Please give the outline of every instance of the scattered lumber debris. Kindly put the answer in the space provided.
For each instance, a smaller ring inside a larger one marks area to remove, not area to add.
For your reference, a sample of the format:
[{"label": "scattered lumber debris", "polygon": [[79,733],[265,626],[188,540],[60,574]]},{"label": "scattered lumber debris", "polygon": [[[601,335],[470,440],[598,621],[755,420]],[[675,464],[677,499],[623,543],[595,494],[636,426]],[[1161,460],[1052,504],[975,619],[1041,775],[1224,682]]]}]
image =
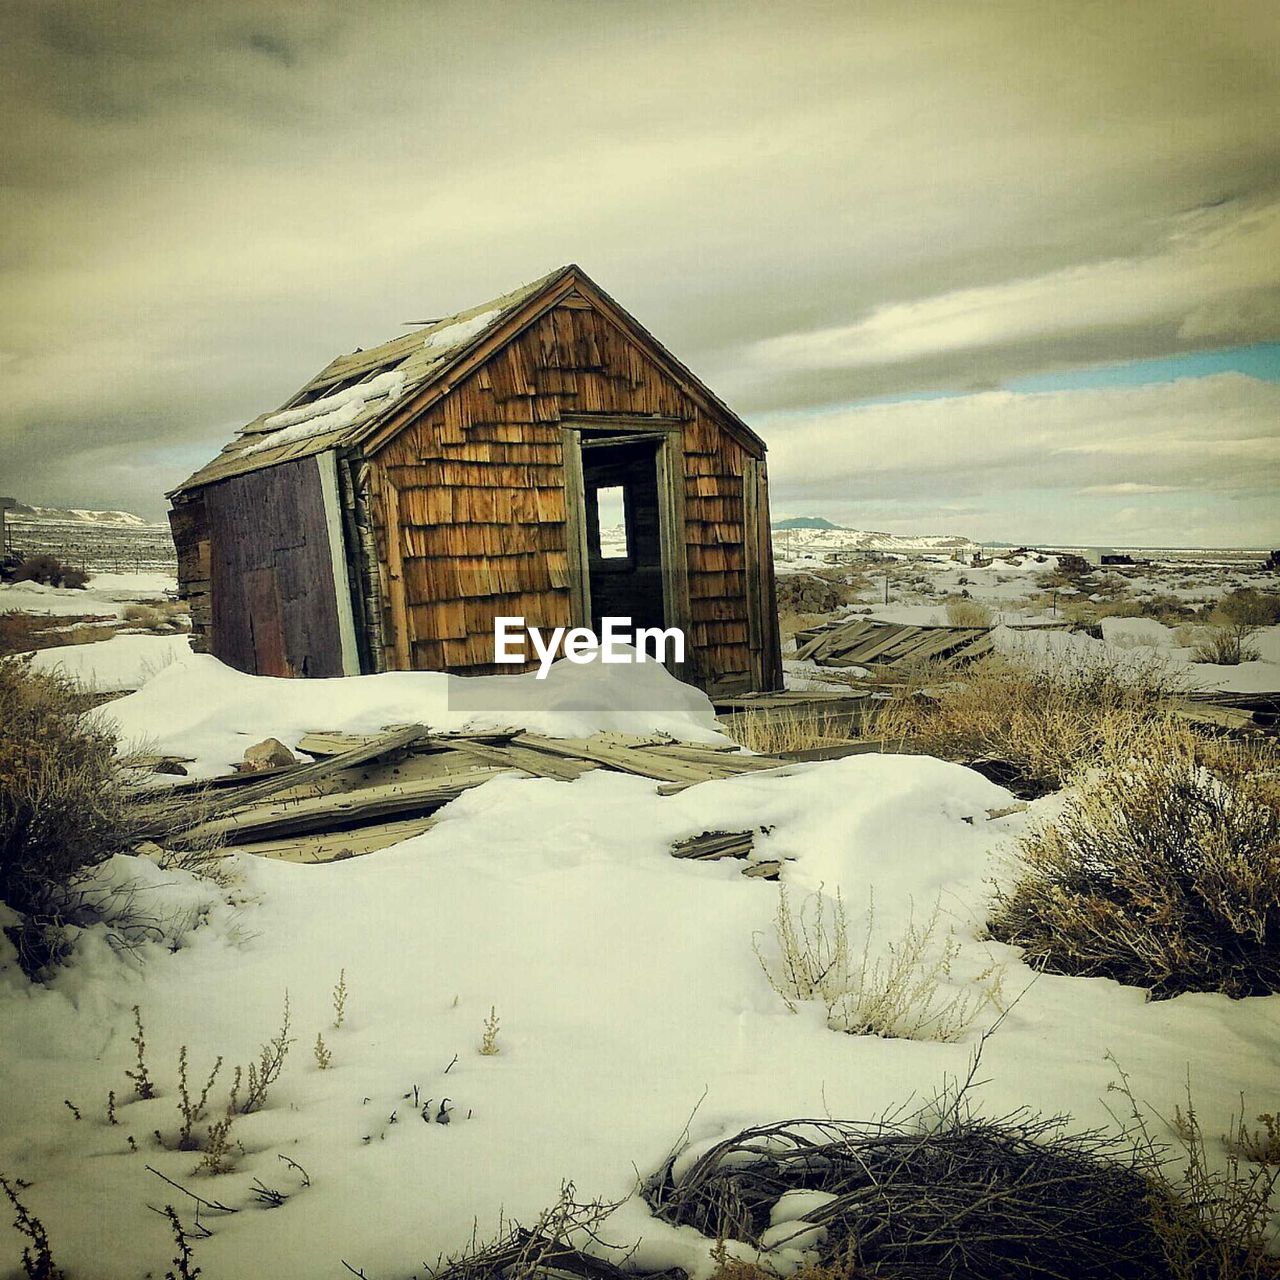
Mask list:
[{"label": "scattered lumber debris", "polygon": [[[666,795],[700,782],[777,769],[794,763],[781,758],[745,754],[731,744],[681,742],[661,734],[598,733],[583,739],[550,738],[515,728],[490,732],[439,734],[422,725],[406,725],[371,734],[313,733],[300,740],[296,751],[313,758],[310,762],[276,766],[255,774],[239,772],[205,783],[185,781],[158,791],[153,785],[136,791],[137,803],[154,807],[157,822],[147,833],[160,843],[189,848],[219,847],[287,861],[322,863],[372,852],[428,830],[438,810],[465,791],[502,774],[570,781],[598,767],[654,780]],[[676,856],[697,858],[750,855],[750,832],[744,844],[696,845]],[[777,874],[777,863],[752,862],[743,873],[756,876]],[[188,817],[180,802],[190,796]]]},{"label": "scattered lumber debris", "polygon": [[186,776],[188,772],[185,766],[192,762],[191,758],[160,754],[136,753],[123,757],[120,763],[126,769],[147,773]]},{"label": "scattered lumber debris", "polygon": [[[779,860],[751,860],[756,831],[732,832],[708,831],[673,844],[671,851],[673,857],[684,860],[715,861],[727,858],[748,860],[748,864],[741,873],[748,877],[778,880],[783,863]],[[767,833],[767,828],[759,829]]]}]

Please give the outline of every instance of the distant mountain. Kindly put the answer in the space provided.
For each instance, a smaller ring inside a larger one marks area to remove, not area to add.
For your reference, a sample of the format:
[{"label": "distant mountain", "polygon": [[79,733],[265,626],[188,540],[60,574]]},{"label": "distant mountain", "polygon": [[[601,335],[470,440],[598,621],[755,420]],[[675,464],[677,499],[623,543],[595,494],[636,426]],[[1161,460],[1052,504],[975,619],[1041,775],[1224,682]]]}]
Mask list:
[{"label": "distant mountain", "polygon": [[822,517],[794,517],[775,522],[772,527],[778,530],[813,529],[823,529],[827,530],[841,528]]},{"label": "distant mountain", "polygon": [[144,526],[154,523],[130,512],[115,510],[66,509],[39,506],[29,506],[17,502],[8,512],[9,519],[14,521],[35,520],[82,524],[125,526]]}]

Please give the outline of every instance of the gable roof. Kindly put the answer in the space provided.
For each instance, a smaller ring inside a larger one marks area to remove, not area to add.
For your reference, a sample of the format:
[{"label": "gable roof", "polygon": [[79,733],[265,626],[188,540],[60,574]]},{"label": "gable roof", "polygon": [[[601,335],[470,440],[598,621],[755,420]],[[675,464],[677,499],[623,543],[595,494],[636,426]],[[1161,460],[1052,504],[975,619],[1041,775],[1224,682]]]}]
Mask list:
[{"label": "gable roof", "polygon": [[280,408],[263,414],[241,428],[216,457],[168,493],[170,497],[234,476],[337,448],[348,448],[385,431],[398,417],[402,426],[455,384],[449,375],[479,353],[482,359],[548,308],[572,291],[580,292],[636,338],[695,399],[702,402],[754,451],[764,453],[764,442],[726,405],[579,269],[572,263],[500,297],[442,319],[374,347],[336,357]]}]

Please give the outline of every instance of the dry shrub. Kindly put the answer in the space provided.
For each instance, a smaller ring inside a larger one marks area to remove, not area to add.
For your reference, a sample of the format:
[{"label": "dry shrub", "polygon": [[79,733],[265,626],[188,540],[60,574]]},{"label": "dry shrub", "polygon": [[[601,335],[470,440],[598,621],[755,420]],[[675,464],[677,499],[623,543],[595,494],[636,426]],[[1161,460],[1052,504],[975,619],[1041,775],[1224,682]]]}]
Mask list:
[{"label": "dry shrub", "polygon": [[135,838],[129,822],[122,778],[114,756],[114,736],[91,717],[82,716],[86,698],[77,684],[59,672],[34,671],[14,659],[0,659],[0,899],[27,916],[56,916],[66,909],[69,887],[80,871],[132,846]]},{"label": "dry shrub", "polygon": [[57,587],[70,588],[82,588],[91,576],[83,570],[65,565],[51,554],[40,553],[24,557],[11,575],[11,580],[15,582],[29,581]]},{"label": "dry shrub", "polygon": [[1280,1112],[1263,1113],[1256,1116],[1256,1125],[1251,1128],[1246,1118],[1245,1100],[1242,1093],[1240,1115],[1232,1119],[1230,1131],[1222,1137],[1223,1146],[1229,1154],[1254,1164],[1280,1166]]},{"label": "dry shrub", "polygon": [[1227,593],[1218,603],[1215,613],[1229,624],[1256,627],[1280,624],[1280,593],[1259,591],[1255,588],[1240,588]]},{"label": "dry shrub", "polygon": [[[128,771],[115,753],[115,735],[87,710],[94,698],[61,671],[34,671],[22,660],[0,657],[0,899],[22,915],[23,922],[7,930],[26,972],[35,977],[64,953],[64,925],[112,921],[113,940],[129,946],[144,936],[161,937],[164,933],[131,887],[93,887],[89,869],[117,854],[134,852],[144,839],[161,839],[201,820],[209,805],[202,795],[160,796],[143,804],[129,789]],[[187,840],[187,849],[173,856],[156,849],[161,865],[179,866],[198,874],[215,865],[215,840]]]},{"label": "dry shrub", "polygon": [[[1183,1175],[1172,1175],[1161,1151],[1141,1134],[1135,1144],[1097,1132],[1072,1132],[1066,1120],[1019,1112],[991,1120],[976,1116],[970,1101],[971,1079],[920,1106],[864,1121],[797,1119],[746,1128],[695,1153],[678,1147],[639,1190],[653,1217],[703,1241],[716,1267],[711,1280],[857,1280],[1208,1280],[1273,1280],[1280,1271],[1264,1247],[1271,1183],[1217,1176],[1207,1170],[1202,1143]],[[564,1184],[558,1203],[527,1225],[504,1221],[498,1238],[426,1269],[432,1280],[531,1280],[553,1276],[569,1280],[632,1280],[643,1272],[625,1233],[610,1228],[613,1204],[577,1202],[572,1184]],[[823,1195],[793,1227],[805,1241],[804,1265],[798,1272],[772,1224],[772,1210],[789,1191]],[[668,1280],[685,1273],[672,1269],[648,1274]]]},{"label": "dry shrub", "polygon": [[984,627],[991,626],[995,619],[994,611],[980,602],[963,596],[952,596],[947,599],[945,609],[947,621],[950,625],[968,627]]},{"label": "dry shrub", "polygon": [[776,587],[779,610],[799,613],[828,614],[856,601],[869,584],[859,575],[836,570],[818,570],[818,571],[779,575]]},{"label": "dry shrub", "polygon": [[1148,1183],[1151,1221],[1160,1243],[1171,1280],[1278,1280],[1280,1263],[1273,1250],[1277,1237],[1271,1220],[1280,1169],[1249,1162],[1225,1137],[1226,1158],[1223,1163],[1211,1158],[1188,1077],[1184,1107],[1177,1107],[1171,1128],[1179,1141],[1174,1151],[1154,1139],[1145,1110],[1135,1098],[1129,1078],[1112,1053],[1107,1055],[1120,1077],[1108,1087],[1124,1096],[1129,1116],[1120,1118],[1124,1139],[1133,1145],[1135,1166]]},{"label": "dry shrub", "polygon": [[985,658],[965,671],[963,678],[935,691],[933,697],[902,697],[883,705],[874,723],[876,735],[887,744],[907,745],[913,750],[965,763],[1001,761],[1000,780],[1025,796],[1036,796],[1056,790],[1080,770],[1169,723],[1168,699],[1181,689],[1178,679],[1160,658],[1135,655],[1123,664],[1065,654],[1038,662],[1015,660],[998,655]]},{"label": "dry shrub", "polygon": [[814,710],[795,715],[759,710],[734,713],[723,721],[725,733],[741,745],[758,754],[774,755],[849,743],[848,717],[830,716]]},{"label": "dry shrub", "polygon": [[1280,991],[1280,803],[1275,782],[1251,769],[1248,759],[1223,748],[1205,747],[1188,736],[1158,740],[1134,759],[1118,760],[1070,794],[1058,818],[1032,829],[1018,845],[1016,878],[1011,888],[998,891],[989,923],[992,937],[1023,947],[1030,965],[1057,973],[1104,977],[1149,989],[1155,999],[1190,991],[1218,991],[1237,998]]},{"label": "dry shrub", "polygon": [[869,906],[866,917],[866,942],[856,963],[850,950],[845,910],[839,894],[833,901],[816,892],[793,910],[785,885],[780,890],[774,928],[777,956],[766,956],[755,939],[756,955],[771,984],[793,1012],[803,1002],[817,999],[826,1006],[829,1027],[848,1034],[951,1042],[963,1033],[989,999],[984,993],[945,990],[959,946],[950,935],[940,936],[940,909],[936,906],[923,927],[912,921],[902,935],[887,947],[885,958],[872,958],[871,942],[875,932],[874,909]]},{"label": "dry shrub", "polygon": [[1268,1190],[1201,1178],[1170,1177],[1158,1152],[1095,1132],[1072,1133],[1064,1121],[1021,1112],[991,1120],[974,1116],[962,1089],[911,1112],[874,1121],[797,1120],[751,1128],[711,1146],[690,1165],[673,1157],[643,1190],[656,1218],[696,1229],[711,1240],[738,1242],[762,1251],[758,1266],[727,1261],[719,1280],[765,1280],[775,1259],[783,1275],[786,1263],[769,1254],[771,1210],[783,1193],[822,1192],[830,1198],[794,1225],[807,1236],[813,1278],[891,1277],[903,1280],[1172,1280],[1258,1280],[1278,1274],[1261,1240]]},{"label": "dry shrub", "polygon": [[1249,640],[1256,628],[1246,625],[1238,624],[1233,626],[1212,627],[1201,630],[1192,647],[1192,661],[1216,665],[1234,665],[1259,659],[1261,653]]}]

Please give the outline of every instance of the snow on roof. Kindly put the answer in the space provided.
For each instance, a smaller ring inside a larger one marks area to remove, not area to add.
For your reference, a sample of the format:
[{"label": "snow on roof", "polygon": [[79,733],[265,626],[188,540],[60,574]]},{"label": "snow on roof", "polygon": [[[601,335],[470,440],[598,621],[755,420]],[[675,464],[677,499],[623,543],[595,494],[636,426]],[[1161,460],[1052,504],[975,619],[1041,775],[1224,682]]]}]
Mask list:
[{"label": "snow on roof", "polygon": [[[174,494],[238,474],[350,443],[357,434],[373,427],[396,398],[428,387],[485,332],[539,292],[577,268],[563,267],[506,295],[438,321],[430,327],[336,357],[293,398],[320,395],[319,399],[264,415],[245,425],[217,457],[189,477]],[[369,392],[390,387],[381,396]],[[389,378],[398,373],[397,384]]]},{"label": "snow on roof", "polygon": [[454,321],[437,326],[428,333],[423,343],[428,350],[442,352],[454,350],[482,332],[501,314],[501,308],[493,308],[466,319]]},{"label": "snow on roof", "polygon": [[369,402],[379,400],[394,401],[403,393],[407,375],[401,370],[392,370],[309,403],[274,414],[266,419],[264,425],[269,430],[243,449],[242,457],[337,430],[350,425],[360,416]]}]

